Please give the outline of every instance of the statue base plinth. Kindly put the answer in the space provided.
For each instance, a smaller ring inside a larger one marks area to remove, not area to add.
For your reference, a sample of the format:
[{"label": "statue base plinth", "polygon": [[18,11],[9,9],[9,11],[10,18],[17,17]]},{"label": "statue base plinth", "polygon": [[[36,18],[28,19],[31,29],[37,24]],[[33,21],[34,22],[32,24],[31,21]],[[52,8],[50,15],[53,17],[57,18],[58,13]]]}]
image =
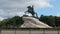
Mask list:
[{"label": "statue base plinth", "polygon": [[22,28],[51,28],[53,27],[49,26],[46,24],[42,22],[35,18],[31,17],[23,17],[24,24],[21,25]]}]

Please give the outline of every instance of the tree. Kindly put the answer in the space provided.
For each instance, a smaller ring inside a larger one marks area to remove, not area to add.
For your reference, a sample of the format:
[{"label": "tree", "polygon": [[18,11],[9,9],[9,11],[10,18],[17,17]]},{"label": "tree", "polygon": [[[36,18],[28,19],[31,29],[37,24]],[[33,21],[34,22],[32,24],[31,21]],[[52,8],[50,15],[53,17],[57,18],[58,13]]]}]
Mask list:
[{"label": "tree", "polygon": [[38,19],[41,21],[42,21],[47,24],[54,27],[56,26],[55,21],[55,16],[49,15],[51,16],[46,16],[40,15],[42,16]]},{"label": "tree", "polygon": [[22,19],[22,17],[16,16],[14,16],[14,17],[6,19],[3,20],[0,24],[0,26],[1,24],[3,28],[19,28],[24,22]]}]

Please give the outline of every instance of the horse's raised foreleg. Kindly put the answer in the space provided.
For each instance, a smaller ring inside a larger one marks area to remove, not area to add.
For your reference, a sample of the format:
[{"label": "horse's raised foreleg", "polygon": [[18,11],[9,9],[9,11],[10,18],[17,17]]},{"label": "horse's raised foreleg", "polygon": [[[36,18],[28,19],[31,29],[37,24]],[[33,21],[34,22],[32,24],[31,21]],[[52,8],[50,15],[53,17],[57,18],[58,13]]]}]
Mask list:
[{"label": "horse's raised foreleg", "polygon": [[29,11],[25,11],[25,16],[26,14],[26,13]]}]

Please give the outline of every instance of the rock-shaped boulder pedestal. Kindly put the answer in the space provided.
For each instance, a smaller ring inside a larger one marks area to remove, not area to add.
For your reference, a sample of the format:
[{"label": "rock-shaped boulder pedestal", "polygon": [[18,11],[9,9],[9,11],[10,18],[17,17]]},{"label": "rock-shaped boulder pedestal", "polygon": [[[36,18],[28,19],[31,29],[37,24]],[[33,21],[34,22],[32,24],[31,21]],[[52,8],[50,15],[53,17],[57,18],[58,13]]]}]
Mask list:
[{"label": "rock-shaped boulder pedestal", "polygon": [[24,24],[21,25],[22,28],[51,28],[53,27],[49,26],[46,24],[42,22],[35,18],[31,17],[23,17]]}]

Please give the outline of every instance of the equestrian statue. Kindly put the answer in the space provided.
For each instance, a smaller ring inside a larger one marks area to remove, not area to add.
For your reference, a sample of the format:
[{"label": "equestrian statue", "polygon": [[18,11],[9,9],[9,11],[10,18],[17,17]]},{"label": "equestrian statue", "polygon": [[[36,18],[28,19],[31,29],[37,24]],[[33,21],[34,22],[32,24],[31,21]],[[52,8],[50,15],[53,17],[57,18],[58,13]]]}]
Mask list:
[{"label": "equestrian statue", "polygon": [[[25,15],[27,11],[28,13],[32,14],[33,17],[36,17],[38,18],[38,16],[36,12],[34,12],[34,7],[32,6],[33,7],[29,6],[27,7],[28,9],[29,10],[25,11]],[[35,16],[35,15],[36,15],[37,16]]]}]

